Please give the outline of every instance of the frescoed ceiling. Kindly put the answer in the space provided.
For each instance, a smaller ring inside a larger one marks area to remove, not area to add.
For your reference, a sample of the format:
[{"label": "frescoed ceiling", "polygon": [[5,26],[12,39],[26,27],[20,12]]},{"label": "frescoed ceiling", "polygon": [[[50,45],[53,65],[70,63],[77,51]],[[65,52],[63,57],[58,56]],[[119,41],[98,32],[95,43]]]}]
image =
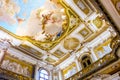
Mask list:
[{"label": "frescoed ceiling", "polygon": [[[105,21],[104,17],[93,5],[91,1],[87,0],[0,0],[0,29],[8,33],[14,37],[15,38],[21,40],[22,43],[18,46],[15,48],[17,48],[36,58],[49,63],[53,65],[56,65],[60,63],[70,56],[70,53],[78,50],[82,47],[85,42],[88,42],[95,38],[98,35],[107,29],[110,25],[107,21]],[[32,44],[33,45],[27,45],[26,41]]]},{"label": "frescoed ceiling", "polygon": [[[1,7],[0,25],[9,31],[17,35],[17,36],[21,36],[21,38],[26,36],[30,41],[36,41],[37,45],[38,43],[40,48],[46,49],[50,47],[54,47],[56,43],[63,39],[67,34],[71,32],[73,28],[71,27],[75,26],[75,23],[79,23],[81,21],[78,19],[73,19],[78,17],[77,16],[77,15],[72,13],[74,12],[70,10],[66,10],[66,7],[61,5],[62,6],[57,6],[56,2],[54,2],[47,0],[38,0],[34,1],[30,0],[3,0],[5,1],[1,1]],[[48,43],[52,43],[50,44],[48,46]],[[77,24],[76,28],[78,26]],[[43,43],[45,44],[40,44]]]}]

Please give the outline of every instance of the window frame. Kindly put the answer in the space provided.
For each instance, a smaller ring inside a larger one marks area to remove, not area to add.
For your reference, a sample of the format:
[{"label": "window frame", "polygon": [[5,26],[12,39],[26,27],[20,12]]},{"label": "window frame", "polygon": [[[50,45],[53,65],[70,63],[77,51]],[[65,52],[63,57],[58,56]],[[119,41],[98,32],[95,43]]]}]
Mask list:
[{"label": "window frame", "polygon": [[[44,68],[40,67],[38,71],[39,72],[39,80],[41,79],[45,80],[49,80],[49,71]],[[40,72],[43,70],[44,70],[48,73],[47,74]],[[47,76],[48,78],[48,79],[44,77]],[[42,73],[43,77],[41,76],[40,76]]]},{"label": "window frame", "polygon": [[[92,64],[92,61],[90,56],[89,55],[85,55],[81,57],[81,64],[83,68],[85,68]],[[89,59],[90,63],[89,65],[88,61]],[[85,57],[85,58],[84,59],[84,57]],[[85,65],[84,66],[84,64],[85,64]]]}]

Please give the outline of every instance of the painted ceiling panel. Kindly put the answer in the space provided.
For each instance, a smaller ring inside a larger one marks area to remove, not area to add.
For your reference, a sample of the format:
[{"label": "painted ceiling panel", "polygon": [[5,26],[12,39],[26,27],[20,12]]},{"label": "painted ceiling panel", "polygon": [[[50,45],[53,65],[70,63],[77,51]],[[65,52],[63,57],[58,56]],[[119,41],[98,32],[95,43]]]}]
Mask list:
[{"label": "painted ceiling panel", "polygon": [[42,6],[45,2],[45,0],[34,0],[36,1],[30,0],[0,0],[0,26],[1,26],[10,31],[14,33],[16,33],[16,32],[18,28],[21,24],[26,22],[29,18],[31,13],[33,10],[38,8]]},{"label": "painted ceiling panel", "polygon": [[[34,0],[36,1],[30,0],[2,0],[4,1],[0,1],[0,26],[1,26],[6,29],[10,32],[11,32],[17,36],[21,36],[19,38],[23,39],[23,37],[25,38],[26,36],[27,40],[28,40],[34,44],[42,48],[43,49],[53,48],[59,42],[67,35],[77,27],[80,21],[80,20],[76,14],[71,10],[62,2],[59,4],[58,5],[56,1],[53,2],[48,0]],[[51,44],[48,44],[49,43]]]},{"label": "painted ceiling panel", "polygon": [[105,20],[105,18],[102,13],[100,13],[90,0],[0,0],[0,30],[2,30],[13,36],[16,39],[20,40],[21,44],[15,48],[23,51],[29,55],[35,58],[40,60],[51,64],[56,66],[65,60],[71,55],[76,53],[86,47],[87,44],[101,34],[106,30],[108,29],[110,25],[108,21]]}]

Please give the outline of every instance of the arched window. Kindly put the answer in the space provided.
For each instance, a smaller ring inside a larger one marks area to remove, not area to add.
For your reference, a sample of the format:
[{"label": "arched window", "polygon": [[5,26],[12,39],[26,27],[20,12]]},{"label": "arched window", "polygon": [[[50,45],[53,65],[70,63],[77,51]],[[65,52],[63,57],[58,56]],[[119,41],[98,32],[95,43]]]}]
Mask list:
[{"label": "arched window", "polygon": [[81,61],[83,68],[87,67],[88,66],[92,63],[92,61],[90,57],[91,56],[86,55],[82,57]]},{"label": "arched window", "polygon": [[42,68],[42,69],[39,70],[39,80],[49,80],[49,76],[48,71]]}]

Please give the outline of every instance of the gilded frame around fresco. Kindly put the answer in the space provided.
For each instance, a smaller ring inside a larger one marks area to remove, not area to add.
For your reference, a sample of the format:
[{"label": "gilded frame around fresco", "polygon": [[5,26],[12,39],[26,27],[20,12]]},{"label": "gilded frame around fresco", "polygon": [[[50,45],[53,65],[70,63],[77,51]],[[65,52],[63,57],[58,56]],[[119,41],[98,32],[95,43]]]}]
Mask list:
[{"label": "gilded frame around fresco", "polygon": [[[67,22],[68,24],[69,22],[69,24],[62,26],[65,27],[66,27],[65,33],[64,31],[63,34],[62,33],[60,37],[59,37],[54,41],[48,41],[44,42],[35,40],[30,37],[26,36],[19,36],[1,27],[0,26],[0,30],[1,30],[16,38],[17,39],[24,41],[27,41],[40,48],[44,50],[49,50],[55,47],[62,39],[68,35],[77,27],[79,26],[77,25],[79,25],[81,20],[79,18],[77,14],[69,7],[61,0],[59,0],[59,2],[63,7],[65,10],[66,16],[68,17]],[[70,20],[69,20],[72,15],[75,19],[76,17],[76,24],[72,26],[70,26]]]}]

